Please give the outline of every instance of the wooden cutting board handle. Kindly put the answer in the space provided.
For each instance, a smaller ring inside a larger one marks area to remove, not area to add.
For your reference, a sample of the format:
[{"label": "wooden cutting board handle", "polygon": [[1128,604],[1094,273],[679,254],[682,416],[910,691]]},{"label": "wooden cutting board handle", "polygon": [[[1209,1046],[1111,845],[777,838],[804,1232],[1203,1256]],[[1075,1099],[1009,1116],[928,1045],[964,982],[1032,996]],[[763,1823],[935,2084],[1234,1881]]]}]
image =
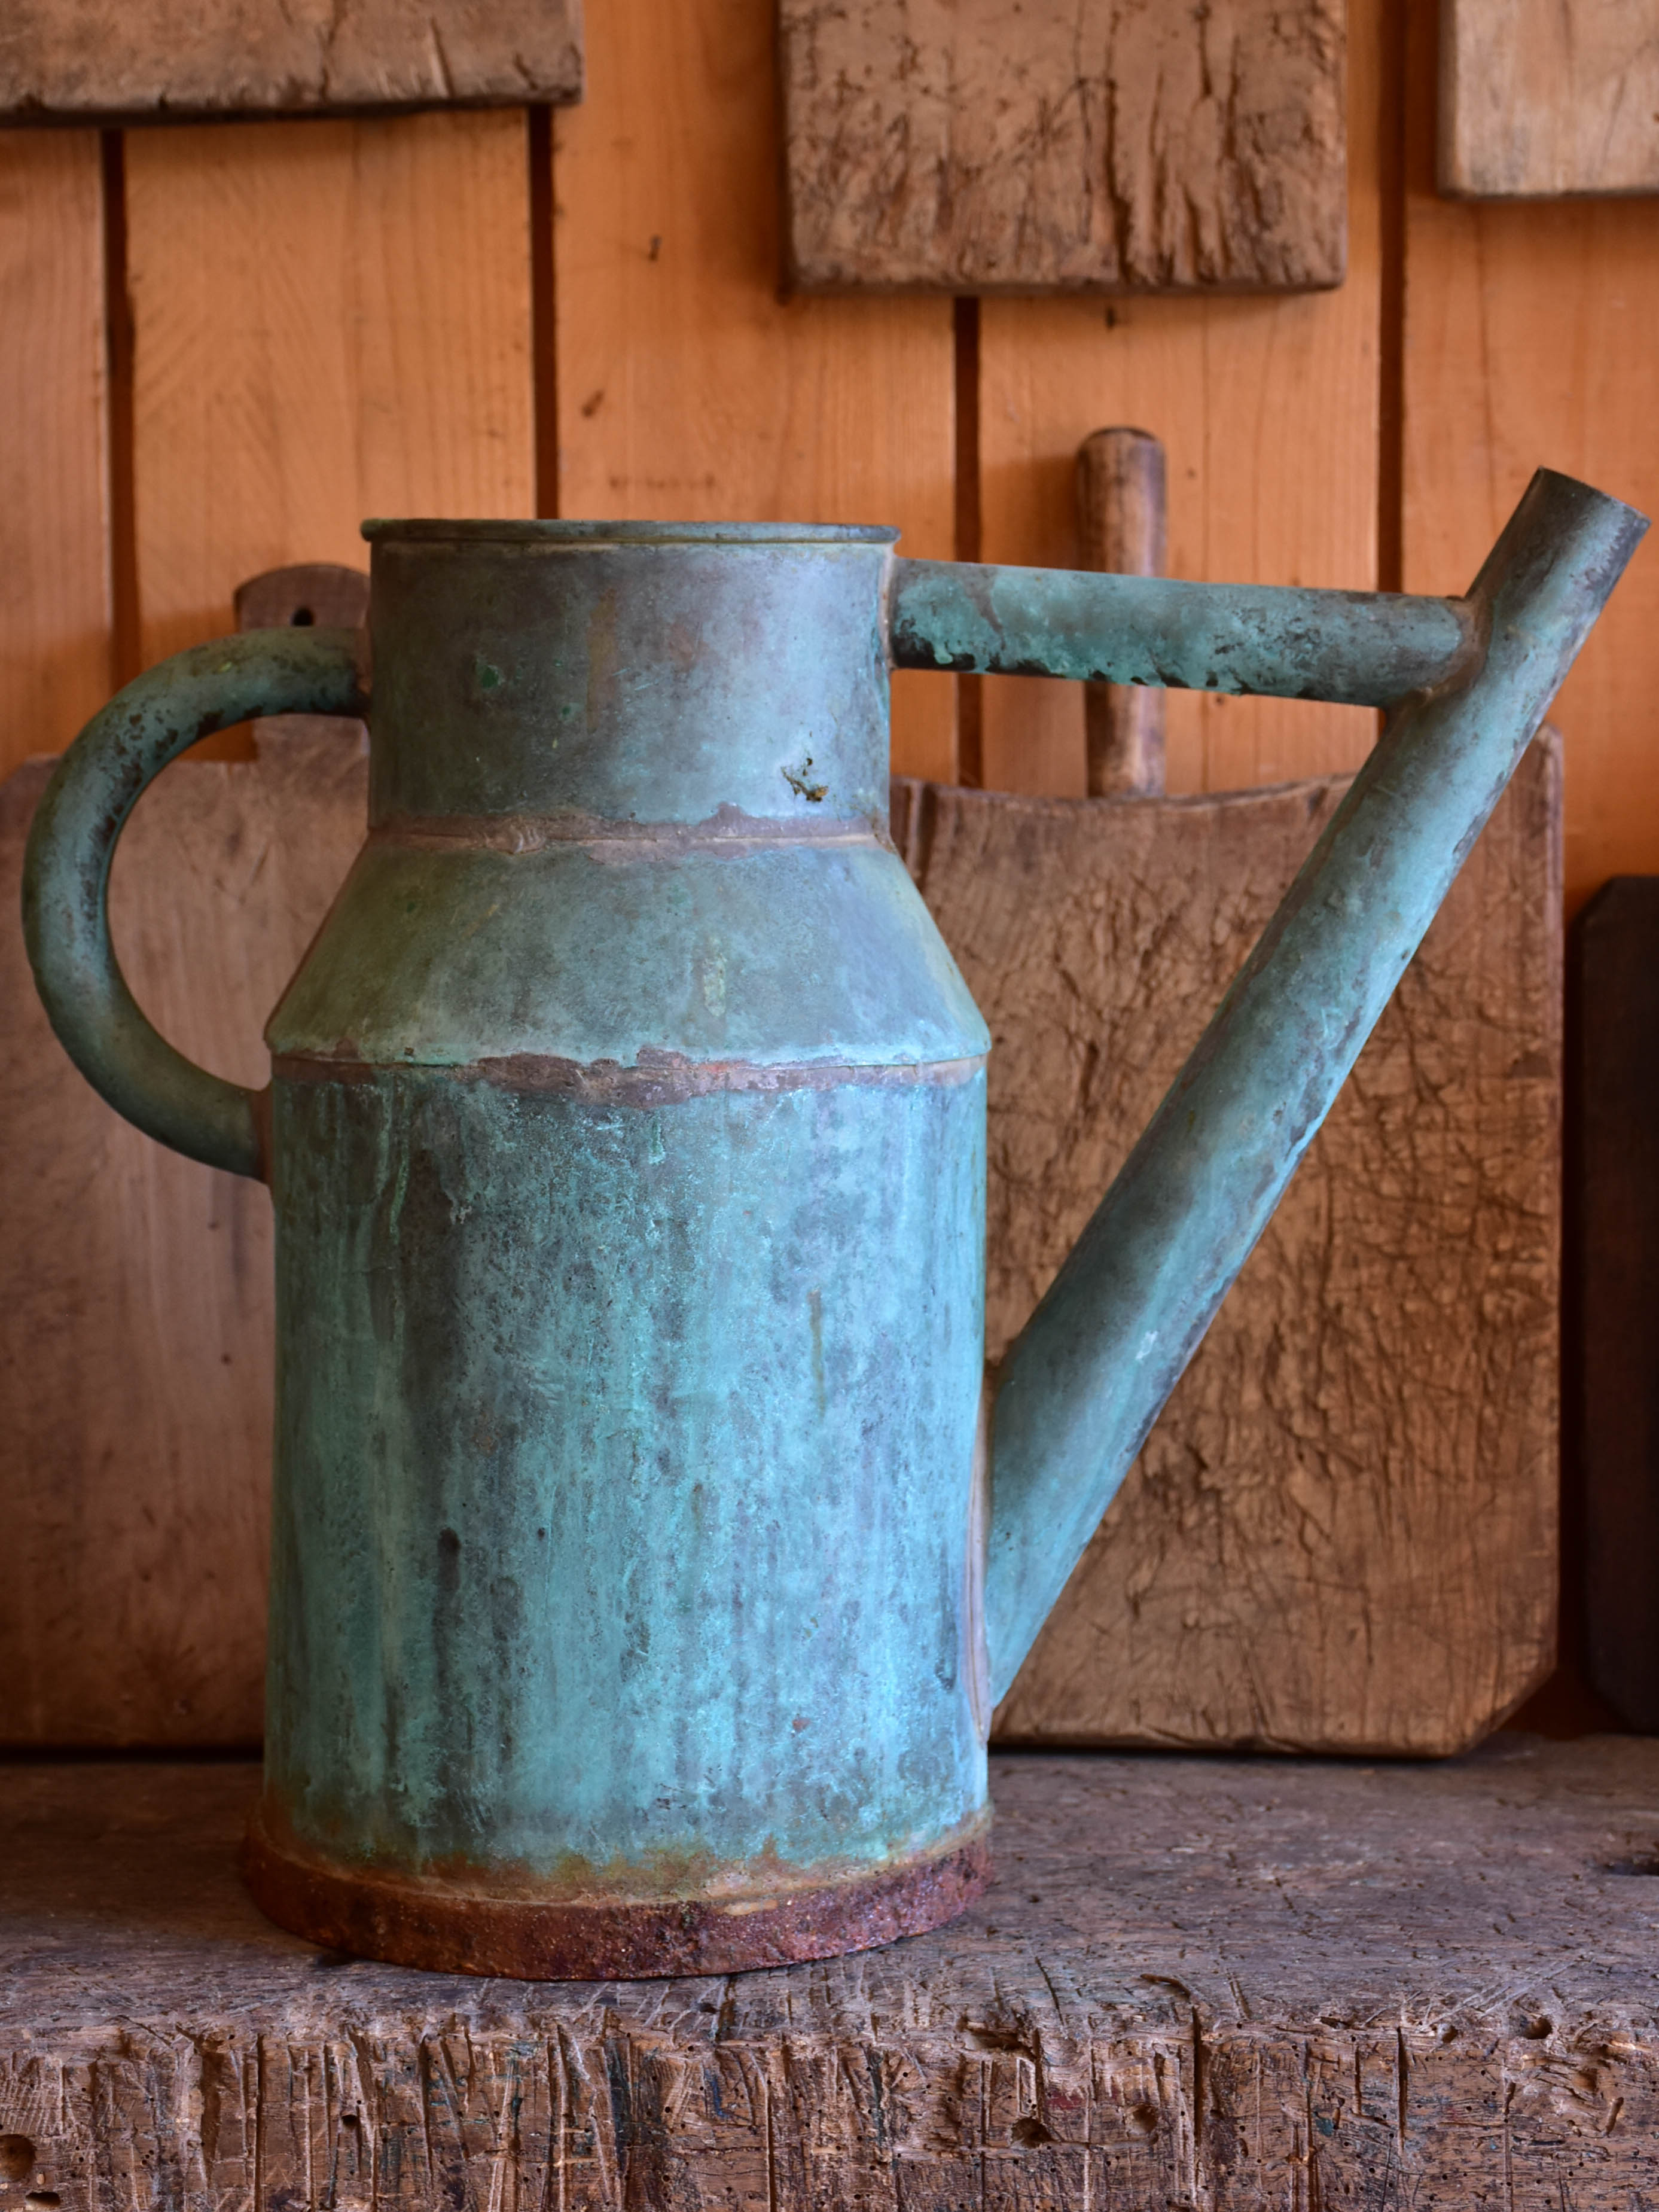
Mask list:
[{"label": "wooden cutting board handle", "polygon": [[[1164,450],[1159,439],[1137,428],[1115,427],[1093,432],[1078,449],[1076,485],[1082,565],[1099,572],[1151,575],[1164,574],[1166,544],[1166,478]],[[1164,792],[1164,694],[1158,688],[1091,684],[1085,686],[1089,795],[1093,796],[1150,796]]]}]

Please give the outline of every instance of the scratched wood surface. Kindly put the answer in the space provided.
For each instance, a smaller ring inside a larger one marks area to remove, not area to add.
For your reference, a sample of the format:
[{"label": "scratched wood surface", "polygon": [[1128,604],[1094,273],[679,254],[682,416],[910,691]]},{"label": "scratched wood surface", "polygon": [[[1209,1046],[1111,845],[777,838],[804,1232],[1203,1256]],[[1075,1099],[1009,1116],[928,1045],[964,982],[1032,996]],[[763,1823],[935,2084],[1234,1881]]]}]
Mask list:
[{"label": "scratched wood surface", "polygon": [[302,113],[381,107],[562,101],[580,98],[582,79],[580,0],[425,0],[418,11],[394,0],[222,0],[205,9],[198,0],[9,0],[0,45],[0,118],[31,121]]},{"label": "scratched wood surface", "polygon": [[[0,1742],[175,1744],[257,1741],[261,1733],[273,1340],[270,1200],[262,1187],[184,1158],[140,1134],[98,1099],[52,1038],[28,975],[17,917],[23,836],[52,762],[27,764],[0,787],[0,1510],[8,1530],[9,1595],[0,1608]],[[113,939],[137,997],[167,1036],[210,1068],[254,1085],[269,1079],[259,1032],[362,839],[367,769],[356,725],[293,738],[265,723],[258,763],[184,762],[147,793],[118,849],[111,888]]]},{"label": "scratched wood surface", "polygon": [[206,2212],[206,2207],[556,2207],[568,2212],[1016,2212],[1443,2207],[1449,2212],[1627,2212],[1650,2203],[1659,2160],[1659,1985],[1651,1929],[1659,1874],[1659,1746],[1641,1740],[1500,1738],[1474,1759],[1435,1768],[1051,1755],[994,1759],[995,1884],[951,1928],[858,1958],[725,1979],[564,1986],[430,1977],[323,1954],[263,1923],[236,1883],[234,1853],[255,1774],[247,1765],[11,1766],[0,1802],[0,2203],[72,2212]]},{"label": "scratched wood surface", "polygon": [[[1533,1686],[1553,1650],[1559,756],[1534,750],[1387,1018],[1003,1709],[1001,1728],[1021,1738],[1444,1752],[1474,1740]],[[263,1192],[163,1152],[106,1109],[62,1057],[33,998],[15,928],[0,932],[0,1010],[15,1048],[0,1079],[0,1202],[15,1232],[0,1254],[0,1306],[10,1317],[0,1373],[0,1492],[26,1594],[0,1613],[0,1741],[244,1742],[258,1735],[270,1413],[269,1216]],[[1247,799],[1069,804],[896,783],[896,830],[994,1031],[988,1334],[994,1356],[1024,1320],[1341,792],[1330,780]],[[186,1048],[247,1082],[263,1079],[256,1036],[354,852],[364,820],[364,762],[338,726],[292,735],[263,724],[258,763],[177,767],[148,796],[117,863],[116,931],[141,1001]],[[13,777],[0,814],[0,912],[13,912],[25,824],[46,763]]]},{"label": "scratched wood surface", "polygon": [[1438,183],[1444,192],[1476,197],[1516,198],[1659,191],[1659,29],[1650,0],[1441,0]]},{"label": "scratched wood surface", "polygon": [[[1554,1659],[1560,1062],[1559,745],[1533,747],[1276,1212],[997,1714],[1003,1740],[1445,1753],[1476,1741],[1545,1678]],[[1347,785],[1341,777],[1215,799],[1065,801],[899,786],[896,828],[916,878],[991,1028],[988,1353],[998,1358],[1044,1291]]]},{"label": "scratched wood surface", "polygon": [[[954,353],[949,301],[780,301],[775,73],[770,0],[609,0],[589,22],[592,82],[588,100],[556,118],[554,164],[559,512],[578,517],[770,520],[889,524],[902,529],[907,555],[951,557],[955,497]],[[954,681],[911,672],[894,685],[894,759],[905,773],[953,775]]]},{"label": "scratched wood surface", "polygon": [[1031,1],[1011,10],[1002,0],[778,0],[791,280],[811,289],[932,288],[948,291],[1293,289],[1337,285],[1344,276],[1344,9],[1334,0],[1184,0],[1149,7],[1141,0]]}]

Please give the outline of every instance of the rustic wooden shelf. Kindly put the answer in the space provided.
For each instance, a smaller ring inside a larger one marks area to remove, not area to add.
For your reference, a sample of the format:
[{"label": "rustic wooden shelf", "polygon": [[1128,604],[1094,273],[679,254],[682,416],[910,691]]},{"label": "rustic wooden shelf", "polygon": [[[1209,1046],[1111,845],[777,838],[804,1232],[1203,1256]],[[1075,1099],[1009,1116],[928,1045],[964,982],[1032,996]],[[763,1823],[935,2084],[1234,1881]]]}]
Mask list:
[{"label": "rustic wooden shelf", "polygon": [[1602,1738],[1557,1746],[1513,1735],[1446,1765],[1097,1755],[1002,1755],[994,1761],[999,1880],[981,1908],[942,1934],[832,1964],[717,1980],[570,1986],[429,1977],[323,1954],[264,1923],[237,1885],[234,1852],[254,1771],[245,1763],[9,1762],[0,1778],[0,2208],[409,2206],[580,2208],[860,2208],[1262,2206],[1627,2207],[1654,2203],[1659,2182],[1659,1740]]}]

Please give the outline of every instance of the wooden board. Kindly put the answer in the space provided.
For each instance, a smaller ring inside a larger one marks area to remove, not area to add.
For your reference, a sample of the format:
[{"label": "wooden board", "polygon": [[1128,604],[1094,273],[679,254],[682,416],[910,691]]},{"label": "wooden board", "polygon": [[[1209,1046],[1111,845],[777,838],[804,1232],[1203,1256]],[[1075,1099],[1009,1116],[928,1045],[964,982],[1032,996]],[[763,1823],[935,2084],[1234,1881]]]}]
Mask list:
[{"label": "wooden board", "polygon": [[777,1],[784,94],[789,279],[805,289],[932,288],[951,291],[1297,289],[1340,284],[1345,268],[1344,12],[1335,0],[1188,0],[1152,7],[1127,0],[1033,0],[1011,11],[1003,0]]},{"label": "wooden board", "polygon": [[1659,191],[1659,32],[1651,0],[1442,0],[1440,40],[1439,184],[1443,192],[1477,197],[1514,198]]},{"label": "wooden board", "polygon": [[1572,958],[1577,1013],[1573,1060],[1569,1270],[1577,1389],[1577,1449],[1585,1508],[1586,1613],[1591,1675],[1596,1687],[1631,1726],[1659,1731],[1659,877],[1613,878],[1593,899],[1574,926]]},{"label": "wooden board", "polygon": [[1652,1932],[1659,1746],[1613,1737],[1563,1746],[1508,1736],[1474,1759],[1438,1768],[1049,1755],[994,1759],[995,1882],[969,1915],[939,1933],[830,1964],[715,1979],[577,1986],[433,1977],[321,1954],[262,1922],[235,1881],[234,1854],[255,1772],[240,1765],[15,1766],[0,1803],[0,2143],[9,2203],[78,2212],[161,2212],[172,2207],[557,2208],[557,2212],[1176,2212],[1176,2208],[1445,2207],[1445,2212],[1627,2212],[1650,2203],[1659,2155],[1659,1994]]},{"label": "wooden board", "polygon": [[[951,556],[955,494],[954,351],[948,301],[780,301],[773,0],[610,0],[590,23],[592,96],[556,119],[555,173],[560,512],[574,517],[769,520],[894,524],[904,532],[903,551],[928,559]],[[904,771],[949,777],[954,771],[954,683],[913,672],[894,680],[894,761]]]},{"label": "wooden board", "polygon": [[204,9],[198,0],[9,0],[0,45],[0,118],[26,121],[99,118],[157,121],[196,117],[577,100],[583,82],[579,0],[426,0],[417,11],[395,0],[223,0]]},{"label": "wooden board", "polygon": [[129,272],[135,329],[134,452],[136,530],[144,661],[233,629],[232,592],[248,574],[300,560],[363,563],[360,522],[368,514],[528,515],[534,507],[527,162],[523,116],[500,114],[204,127],[127,139]]},{"label": "wooden board", "polygon": [[[23,837],[52,762],[20,769],[0,789],[0,1022],[9,1047],[0,1065],[0,1508],[7,1530],[11,1593],[0,1610],[0,1743],[190,1744],[257,1741],[261,1734],[272,1361],[270,1202],[262,1186],[187,1161],[142,1135],[104,1105],[56,1045],[29,978],[17,917]],[[214,1070],[255,1085],[269,1076],[258,1030],[305,949],[363,833],[367,765],[354,724],[294,739],[270,723],[258,764],[184,762],[146,793],[118,850],[111,890],[113,938],[137,998],[167,1036]]]},{"label": "wooden board", "polygon": [[0,775],[32,752],[61,748],[102,702],[110,684],[110,608],[105,424],[104,245],[98,139],[88,131],[44,137],[0,132]]},{"label": "wooden board", "polygon": [[[1276,1213],[997,1715],[1001,1739],[1442,1754],[1478,1741],[1549,1673],[1555,1633],[1560,1021],[1559,747],[1543,742],[1530,751]],[[1214,799],[1066,802],[910,787],[899,810],[902,848],[992,1030],[988,1352],[994,1359],[1025,1322],[1346,786],[1337,779]]]},{"label": "wooden board", "polygon": [[[1443,1751],[1474,1738],[1528,1690],[1553,1648],[1557,988],[1556,757],[1534,750],[1297,1182],[1004,1708],[1003,1727],[1024,1737]],[[0,1502],[27,1568],[28,1603],[0,1617],[0,1741],[213,1743],[258,1733],[271,1316],[264,1194],[163,1152],[104,1109],[49,1038],[13,928],[5,933],[0,1012],[17,1044],[0,1091],[0,1209],[15,1226],[0,1277],[14,1350],[0,1376]],[[1073,805],[896,784],[898,838],[994,1029],[988,1335],[994,1355],[1020,1326],[1340,793],[1331,781],[1246,798]],[[254,1038],[362,834],[364,767],[335,732],[287,738],[261,724],[266,759],[170,771],[147,800],[117,864],[117,930],[141,1000],[185,1048],[246,1082],[262,1079]],[[14,913],[21,839],[44,764],[8,787],[0,913]]]},{"label": "wooden board", "polygon": [[[1432,0],[1414,0],[1407,116],[1410,133],[1405,207],[1403,587],[1427,593],[1463,590],[1535,467],[1546,465],[1587,480],[1652,514],[1659,514],[1659,439],[1650,363],[1659,353],[1659,199],[1519,205],[1457,204],[1435,195],[1432,124],[1436,21]],[[1659,550],[1650,539],[1638,552],[1551,712],[1567,743],[1565,863],[1569,913],[1611,875],[1659,872],[1659,805],[1652,731],[1659,680]]]},{"label": "wooden board", "polygon": [[[1378,337],[1380,312],[1379,122],[1382,21],[1377,0],[1354,0],[1349,10],[1349,275],[1337,293],[1296,299],[1129,300],[1107,307],[1075,301],[987,301],[981,308],[980,441],[982,558],[1056,568],[1079,565],[1073,474],[1078,446],[1104,424],[1136,424],[1163,440],[1168,455],[1168,571],[1182,578],[1368,588],[1377,583]],[[1174,792],[1224,789],[1356,767],[1375,737],[1376,717],[1361,709],[1171,693],[1167,713],[1168,783]],[[1083,700],[1079,687],[1023,678],[983,681],[985,781],[990,787],[1081,795],[1086,788]]]}]

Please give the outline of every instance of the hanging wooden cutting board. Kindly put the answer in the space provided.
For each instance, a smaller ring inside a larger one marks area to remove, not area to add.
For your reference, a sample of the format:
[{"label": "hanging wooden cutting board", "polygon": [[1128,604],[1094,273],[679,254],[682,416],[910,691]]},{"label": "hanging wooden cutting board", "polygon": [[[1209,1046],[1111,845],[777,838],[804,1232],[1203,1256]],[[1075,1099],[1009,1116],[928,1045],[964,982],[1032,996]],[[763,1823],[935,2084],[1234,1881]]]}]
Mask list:
[{"label": "hanging wooden cutting board", "polygon": [[778,0],[790,283],[804,289],[915,289],[958,292],[1293,290],[1335,286],[1346,270],[1346,21],[1337,0]]},{"label": "hanging wooden cutting board", "polygon": [[7,0],[0,31],[0,122],[172,121],[215,117],[362,112],[377,109],[576,101],[582,94],[580,0],[425,0],[417,9],[398,0]]},{"label": "hanging wooden cutting board", "polygon": [[1438,186],[1449,196],[1500,198],[1659,192],[1659,18],[1651,0],[1441,0]]},{"label": "hanging wooden cutting board", "polygon": [[[1557,1563],[1561,860],[1559,738],[1547,732],[1530,750],[998,1715],[1001,1740],[1442,1754],[1476,1741],[1540,1682],[1554,1664]],[[991,1027],[988,1349],[994,1358],[1023,1324],[1348,785],[1340,776],[1261,792],[1128,801],[1045,799],[914,784],[898,787],[895,823],[913,871]]]}]

